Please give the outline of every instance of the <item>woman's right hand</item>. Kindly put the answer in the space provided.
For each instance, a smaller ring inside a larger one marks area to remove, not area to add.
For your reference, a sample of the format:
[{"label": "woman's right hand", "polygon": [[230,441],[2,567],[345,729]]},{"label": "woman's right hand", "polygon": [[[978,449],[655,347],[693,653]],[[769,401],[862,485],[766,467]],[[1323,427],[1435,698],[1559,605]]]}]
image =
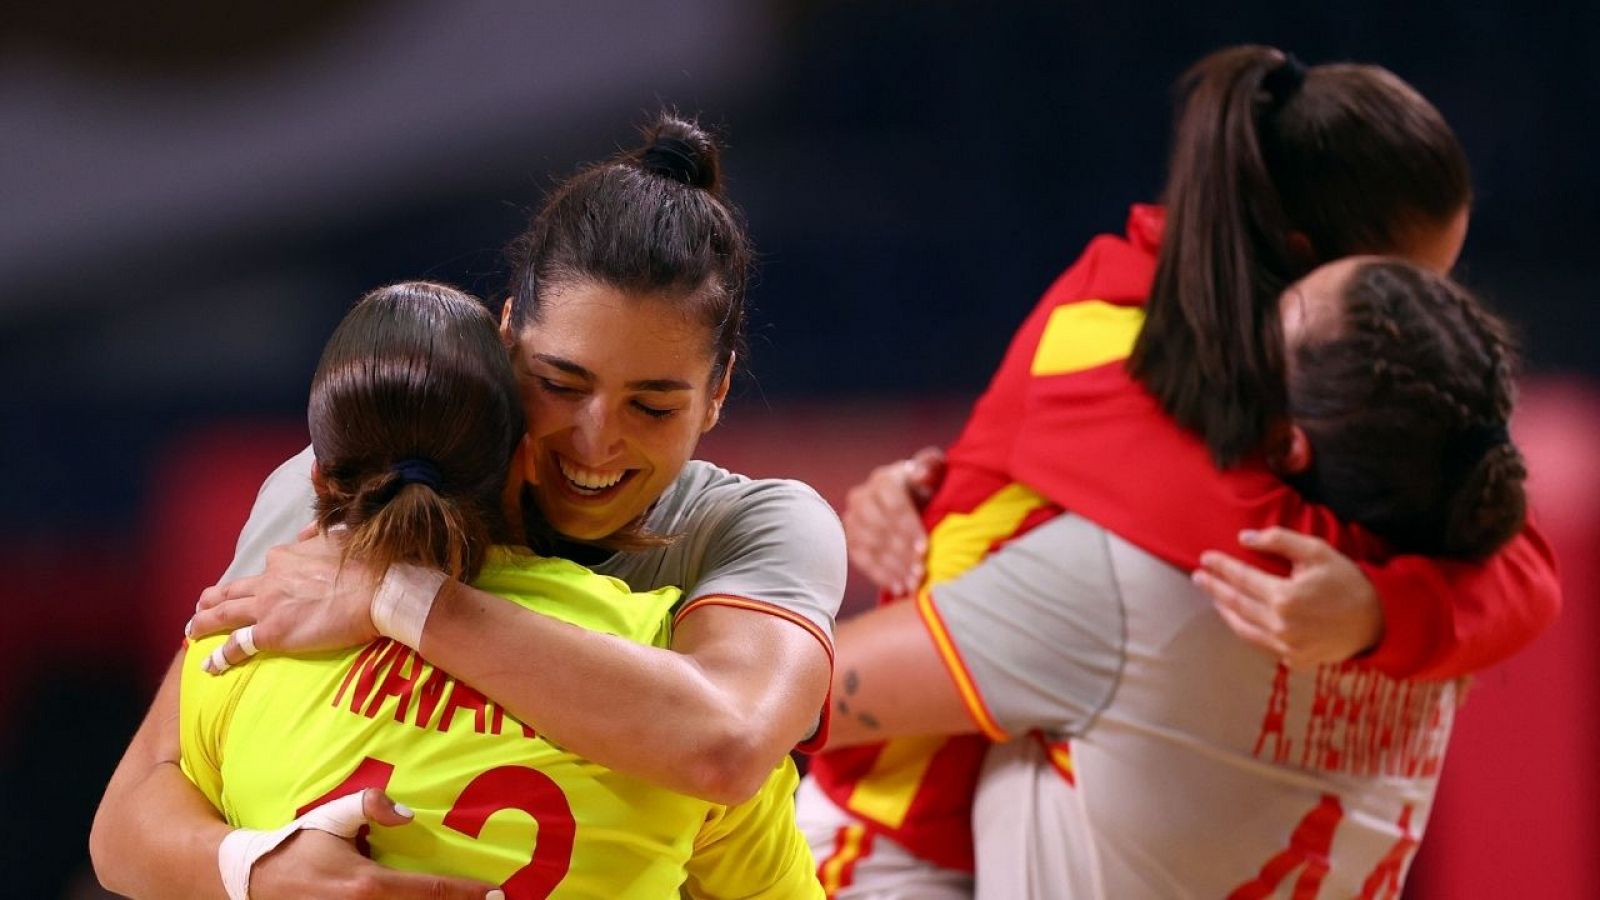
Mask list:
[{"label": "woman's right hand", "polygon": [[907,459],[876,467],[866,480],[848,491],[843,518],[849,560],[879,588],[899,597],[913,592],[923,579],[927,542],[920,512],[944,478],[946,462],[943,450],[928,446]]}]

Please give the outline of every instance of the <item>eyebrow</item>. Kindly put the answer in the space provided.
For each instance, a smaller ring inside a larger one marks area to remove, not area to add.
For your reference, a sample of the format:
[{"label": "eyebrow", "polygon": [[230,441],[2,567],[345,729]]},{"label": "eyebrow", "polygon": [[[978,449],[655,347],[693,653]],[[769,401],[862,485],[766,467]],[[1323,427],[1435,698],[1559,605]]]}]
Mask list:
[{"label": "eyebrow", "polygon": [[[692,385],[685,381],[674,379],[643,379],[625,383],[626,389],[650,392],[666,392],[692,390]],[[544,353],[533,353],[533,358],[570,375],[592,382],[596,380],[594,373],[575,362],[558,356]]]}]

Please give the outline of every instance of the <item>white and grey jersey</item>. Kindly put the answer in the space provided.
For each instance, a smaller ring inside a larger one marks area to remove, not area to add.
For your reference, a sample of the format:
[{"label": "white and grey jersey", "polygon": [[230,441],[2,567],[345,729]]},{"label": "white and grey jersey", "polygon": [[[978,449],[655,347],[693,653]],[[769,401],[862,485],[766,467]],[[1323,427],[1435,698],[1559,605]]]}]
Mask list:
[{"label": "white and grey jersey", "polygon": [[[756,601],[787,610],[813,623],[830,642],[845,583],[846,559],[842,526],[832,508],[809,486],[794,480],[746,478],[702,461],[690,461],[648,514],[646,525],[654,533],[677,536],[669,545],[615,554],[590,566],[595,570],[621,579],[640,592],[673,585],[683,588],[686,603],[709,596],[727,596]],[[309,447],[280,466],[265,480],[223,580],[260,572],[270,547],[290,542],[311,521],[314,498],[310,477],[313,455]]]},{"label": "white and grey jersey", "polygon": [[1054,767],[1038,740],[1013,740],[991,750],[974,815],[979,897],[1217,897],[1245,887],[1250,896],[1352,896],[1399,887],[1428,817],[1461,689],[1453,682],[1402,682],[1349,664],[1296,673],[1235,637],[1186,575],[1081,517],[1064,514],[1008,544],[965,575],[933,589],[933,602],[990,716],[1014,736],[1035,730],[1051,741],[1070,740],[1071,776]]}]

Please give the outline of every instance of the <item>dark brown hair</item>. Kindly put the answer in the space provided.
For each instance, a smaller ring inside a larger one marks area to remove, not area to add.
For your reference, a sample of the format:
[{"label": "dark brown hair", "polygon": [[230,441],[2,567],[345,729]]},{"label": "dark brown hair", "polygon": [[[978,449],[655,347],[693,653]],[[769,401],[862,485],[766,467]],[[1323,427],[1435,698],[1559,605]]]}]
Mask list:
[{"label": "dark brown hair", "polygon": [[1289,367],[1289,416],[1307,433],[1313,448],[1312,469],[1290,479],[1303,493],[1330,506],[1342,518],[1360,523],[1385,539],[1398,551],[1476,559],[1488,556],[1521,529],[1526,511],[1524,462],[1506,431],[1514,400],[1514,350],[1505,325],[1454,282],[1403,261],[1383,260],[1359,264],[1343,286],[1341,317],[1331,336],[1313,336],[1294,349]]},{"label": "dark brown hair", "polygon": [[1392,73],[1371,65],[1321,65],[1306,69],[1273,47],[1241,46],[1218,51],[1197,62],[1178,82],[1179,108],[1165,193],[1166,225],[1146,320],[1129,362],[1130,370],[1181,424],[1202,434],[1218,464],[1228,465],[1260,447],[1269,424],[1284,411],[1283,369],[1276,300],[1283,288],[1324,261],[1359,252],[1391,253],[1427,227],[1444,225],[1471,200],[1466,157],[1438,110]]},{"label": "dark brown hair", "polygon": [[381,569],[396,561],[438,568],[462,580],[475,577],[489,544],[513,539],[502,512],[502,497],[512,453],[525,432],[515,379],[492,316],[478,300],[451,287],[425,282],[408,282],[372,290],[347,314],[328,342],[312,383],[308,419],[318,470],[317,523],[323,530],[341,524],[351,529],[345,551]]},{"label": "dark brown hair", "polygon": [[551,289],[586,280],[604,284],[630,295],[680,303],[711,330],[712,384],[722,378],[734,354],[744,349],[745,296],[752,251],[741,214],[723,195],[718,143],[695,122],[663,112],[642,130],[643,145],[584,169],[554,188],[526,231],[510,246],[512,323],[517,332],[539,319],[542,303]]}]

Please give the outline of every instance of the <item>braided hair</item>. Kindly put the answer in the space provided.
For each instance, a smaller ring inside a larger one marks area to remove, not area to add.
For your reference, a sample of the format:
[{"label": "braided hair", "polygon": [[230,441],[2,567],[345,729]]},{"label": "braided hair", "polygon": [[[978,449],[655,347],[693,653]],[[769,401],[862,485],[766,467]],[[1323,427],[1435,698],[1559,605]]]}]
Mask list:
[{"label": "braided hair", "polygon": [[1314,451],[1310,470],[1291,479],[1302,492],[1388,540],[1397,551],[1475,559],[1486,557],[1522,529],[1526,509],[1524,460],[1506,431],[1514,401],[1515,352],[1506,325],[1457,284],[1404,261],[1384,259],[1359,264],[1343,284],[1341,321],[1330,338],[1309,340],[1291,351],[1288,386],[1290,418],[1306,432]]}]

